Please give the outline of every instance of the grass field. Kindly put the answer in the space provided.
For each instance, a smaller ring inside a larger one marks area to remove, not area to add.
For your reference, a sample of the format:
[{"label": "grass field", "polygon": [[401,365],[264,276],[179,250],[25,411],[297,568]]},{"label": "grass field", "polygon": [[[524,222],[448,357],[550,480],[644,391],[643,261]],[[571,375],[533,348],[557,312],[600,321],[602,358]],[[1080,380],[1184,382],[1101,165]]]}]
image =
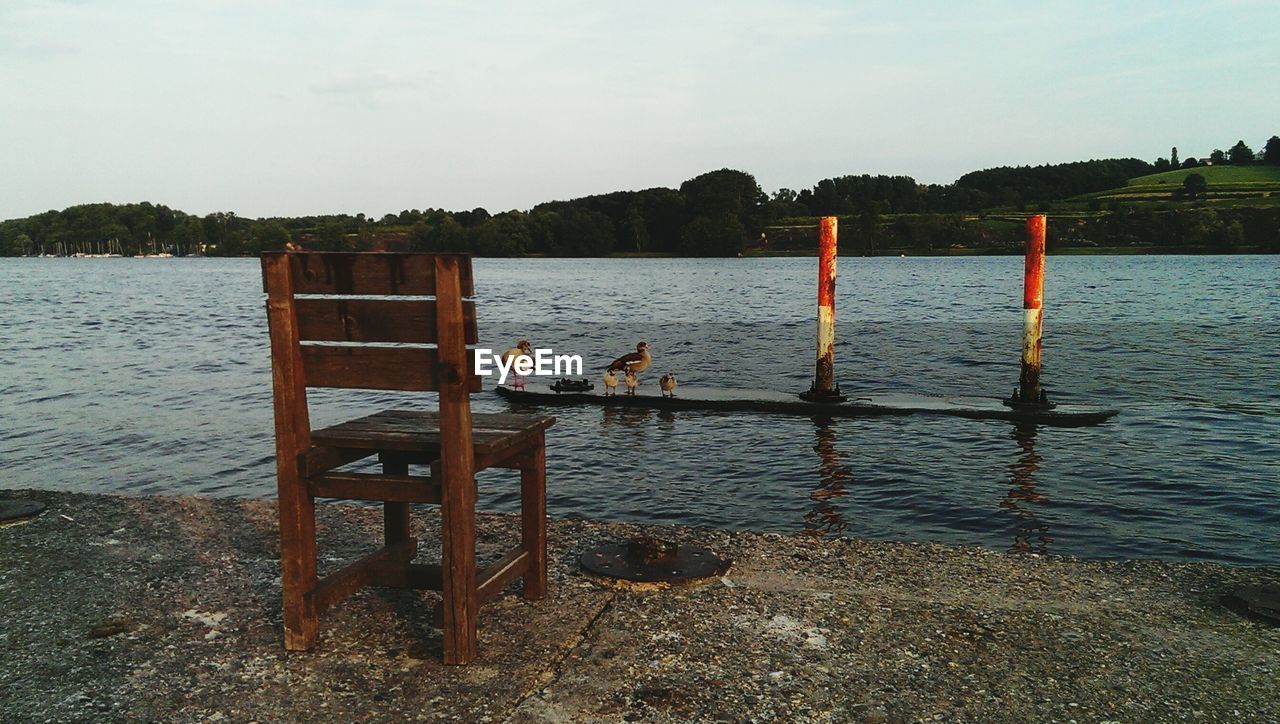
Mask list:
[{"label": "grass field", "polygon": [[1120,201],[1132,204],[1175,201],[1175,193],[1181,189],[1184,180],[1190,173],[1197,173],[1204,177],[1208,185],[1207,194],[1199,203],[1207,202],[1225,207],[1248,206],[1271,206],[1280,201],[1280,166],[1251,165],[1247,166],[1216,165],[1175,170],[1129,179],[1125,186],[1071,198],[1066,203],[1097,201]]},{"label": "grass field", "polygon": [[[1212,251],[1207,245],[1139,245],[1131,229],[1122,234],[1091,224],[1120,210],[1142,210],[1160,213],[1189,209],[1204,209],[1229,213],[1244,209],[1280,209],[1280,166],[1239,166],[1221,165],[1181,169],[1129,179],[1125,186],[1050,202],[1027,203],[1022,209],[1007,206],[948,216],[961,219],[966,227],[980,229],[981,241],[961,237],[961,244],[941,243],[927,253],[913,247],[903,248],[892,230],[898,221],[914,222],[921,214],[883,214],[879,220],[882,236],[877,253],[892,255],[960,255],[1018,253],[1020,246],[1009,241],[1020,236],[1022,227],[1030,213],[1049,213],[1060,227],[1077,229],[1059,242],[1053,253],[1089,255],[1168,253],[1197,254]],[[748,248],[748,256],[811,255],[816,247],[818,216],[779,219],[767,228],[769,248]],[[1180,196],[1184,178],[1191,173],[1200,173],[1209,185],[1204,196],[1192,200]],[[1232,248],[1243,253],[1274,250],[1274,239],[1253,237],[1248,243],[1236,242]],[[1240,219],[1238,213],[1222,223]],[[842,219],[854,225],[854,218]]]},{"label": "grass field", "polygon": [[1185,177],[1191,173],[1200,173],[1210,185],[1217,184],[1231,184],[1261,182],[1280,185],[1280,166],[1251,165],[1247,166],[1216,165],[1174,170],[1130,179],[1126,184],[1130,187],[1137,187],[1167,184],[1181,185]]}]

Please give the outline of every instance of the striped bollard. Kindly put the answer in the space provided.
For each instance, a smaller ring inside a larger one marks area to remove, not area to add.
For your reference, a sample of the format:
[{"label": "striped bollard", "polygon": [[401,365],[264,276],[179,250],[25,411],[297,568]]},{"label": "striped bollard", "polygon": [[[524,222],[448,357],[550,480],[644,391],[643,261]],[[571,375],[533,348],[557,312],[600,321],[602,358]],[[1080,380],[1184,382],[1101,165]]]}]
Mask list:
[{"label": "striped bollard", "polygon": [[835,304],[835,289],[837,257],[837,218],[829,216],[820,218],[819,235],[818,278],[817,347],[815,381],[808,391],[800,394],[801,399],[820,402],[843,402],[847,400],[834,382]]},{"label": "striped bollard", "polygon": [[1030,217],[1027,222],[1027,241],[1024,270],[1024,325],[1019,386],[1005,403],[1011,406],[1024,406],[1046,409],[1052,406],[1040,385],[1041,367],[1043,297],[1046,231],[1046,217],[1042,213]]}]

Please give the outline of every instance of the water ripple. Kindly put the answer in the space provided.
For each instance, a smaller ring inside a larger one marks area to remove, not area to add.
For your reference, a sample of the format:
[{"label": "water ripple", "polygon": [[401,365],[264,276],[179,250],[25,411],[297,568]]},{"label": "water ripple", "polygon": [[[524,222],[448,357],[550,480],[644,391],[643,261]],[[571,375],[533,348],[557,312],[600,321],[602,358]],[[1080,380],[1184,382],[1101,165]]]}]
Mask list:
[{"label": "water ripple", "polygon": [[[1280,512],[1273,503],[1280,474],[1280,374],[1280,295],[1273,294],[1280,263],[1275,257],[1054,257],[1046,286],[1045,385],[1058,401],[1121,407],[1124,413],[1106,426],[1085,429],[1019,428],[1005,423],[916,417],[825,422],[795,417],[559,407],[549,446],[549,509],[556,515],[885,539],[929,540],[1095,557],[1151,557],[1275,565],[1280,547]],[[271,496],[275,491],[269,356],[257,261],[194,259],[163,265],[121,259],[108,266],[49,259],[2,259],[0,263],[0,351],[0,453],[6,486],[109,492]],[[799,391],[808,385],[813,365],[813,260],[475,260],[483,345],[501,349],[520,338],[583,357],[591,375],[643,338],[653,344],[656,370],[676,369],[684,383]],[[841,259],[837,359],[841,386],[849,393],[995,397],[1016,384],[1021,325],[1019,258]],[[385,405],[419,405],[412,395],[323,390],[312,393],[314,425],[325,425]],[[519,504],[508,472],[479,475],[483,507],[511,511]],[[509,405],[487,392],[474,397],[477,411],[506,411]]]}]

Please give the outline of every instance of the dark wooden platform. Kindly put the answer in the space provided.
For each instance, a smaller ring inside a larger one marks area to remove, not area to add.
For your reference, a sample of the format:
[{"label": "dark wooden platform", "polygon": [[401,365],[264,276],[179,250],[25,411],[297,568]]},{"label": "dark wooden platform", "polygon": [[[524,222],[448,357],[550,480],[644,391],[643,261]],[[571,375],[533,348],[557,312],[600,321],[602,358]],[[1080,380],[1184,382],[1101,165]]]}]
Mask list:
[{"label": "dark wooden platform", "polygon": [[775,391],[721,388],[679,387],[676,398],[662,397],[655,392],[647,394],[604,396],[599,385],[595,391],[555,393],[545,384],[529,382],[524,390],[515,390],[505,386],[496,387],[495,392],[510,401],[541,405],[590,405],[675,410],[699,410],[761,412],[794,415],[832,417],[861,417],[921,414],[1034,423],[1048,426],[1071,427],[1097,425],[1118,414],[1118,410],[1068,404],[1062,404],[1049,410],[1018,410],[1005,406],[999,399],[974,397],[931,397],[900,395],[853,396],[845,403],[818,403],[801,400],[797,395]]}]

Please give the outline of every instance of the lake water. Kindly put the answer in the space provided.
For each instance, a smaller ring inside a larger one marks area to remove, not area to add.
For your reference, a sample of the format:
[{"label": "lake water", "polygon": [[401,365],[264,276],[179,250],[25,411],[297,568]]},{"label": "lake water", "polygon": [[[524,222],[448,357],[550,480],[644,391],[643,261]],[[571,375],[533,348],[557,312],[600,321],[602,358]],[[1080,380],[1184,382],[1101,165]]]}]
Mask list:
[{"label": "lake water", "polygon": [[[761,414],[558,408],[549,440],[549,509],[553,515],[898,540],[935,541],[1100,558],[1186,559],[1277,565],[1280,550],[1280,257],[1049,257],[1046,287],[1044,383],[1054,401],[1120,408],[1121,416],[1093,428],[1018,428],[1010,423],[921,416],[822,420]],[[0,259],[0,488],[266,497],[275,494],[269,356],[258,261],[252,259]],[[592,377],[611,359],[647,339],[656,358],[646,385],[670,368],[686,384],[801,391],[812,377],[816,270],[814,259],[637,260],[479,260],[475,261],[482,343],[503,350],[519,338],[586,358]],[[1021,323],[1021,258],[841,258],[838,299],[837,377],[846,393],[1006,396],[1017,382]],[[317,426],[400,399],[396,394],[323,391],[312,396]],[[508,473],[485,473],[480,477],[483,508],[514,510],[517,490]],[[488,384],[473,400],[478,410],[510,410]]]}]

